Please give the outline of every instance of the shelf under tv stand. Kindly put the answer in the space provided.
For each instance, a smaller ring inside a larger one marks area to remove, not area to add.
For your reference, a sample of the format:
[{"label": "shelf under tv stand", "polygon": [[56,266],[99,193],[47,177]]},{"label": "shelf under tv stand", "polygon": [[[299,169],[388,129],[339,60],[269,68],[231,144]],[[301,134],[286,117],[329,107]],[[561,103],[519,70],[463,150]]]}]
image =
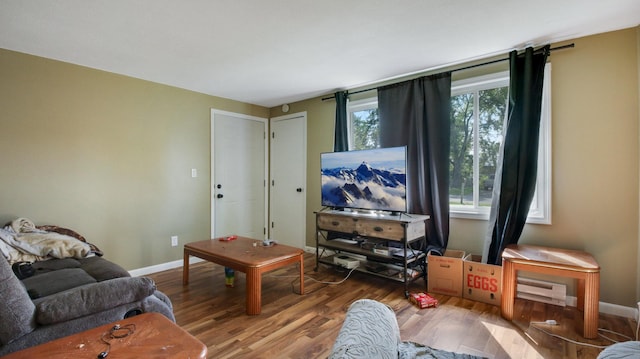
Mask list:
[{"label": "shelf under tv stand", "polygon": [[345,256],[358,260],[359,264],[354,270],[360,272],[401,282],[405,284],[405,296],[409,296],[408,287],[410,282],[422,278],[426,281],[426,256],[424,252],[426,245],[425,222],[430,216],[413,214],[403,214],[360,213],[353,211],[326,210],[316,212],[316,272],[321,264],[346,267],[342,264],[334,263],[334,256]]}]

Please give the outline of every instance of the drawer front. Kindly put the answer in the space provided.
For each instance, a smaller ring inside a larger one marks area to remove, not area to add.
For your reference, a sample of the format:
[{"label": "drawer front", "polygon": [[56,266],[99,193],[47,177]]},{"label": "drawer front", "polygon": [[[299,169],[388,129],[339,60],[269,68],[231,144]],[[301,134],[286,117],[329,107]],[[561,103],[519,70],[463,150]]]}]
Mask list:
[{"label": "drawer front", "polygon": [[359,218],[355,223],[355,231],[362,236],[373,237],[398,241],[402,241],[404,237],[404,228],[401,222],[397,222],[365,219]]},{"label": "drawer front", "polygon": [[319,229],[339,232],[352,234],[355,230],[355,224],[354,219],[349,217],[319,214],[317,217],[317,225]]}]

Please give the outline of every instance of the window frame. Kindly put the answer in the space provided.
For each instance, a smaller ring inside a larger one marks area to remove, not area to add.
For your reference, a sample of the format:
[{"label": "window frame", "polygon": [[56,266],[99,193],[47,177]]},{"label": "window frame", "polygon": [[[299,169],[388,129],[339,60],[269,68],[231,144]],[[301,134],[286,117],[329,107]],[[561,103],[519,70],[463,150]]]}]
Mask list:
[{"label": "window frame", "polygon": [[552,127],[551,96],[551,64],[547,63],[544,70],[544,76],[542,100],[540,130],[537,175],[537,186],[527,219],[527,223],[547,224],[551,225],[552,181]]}]

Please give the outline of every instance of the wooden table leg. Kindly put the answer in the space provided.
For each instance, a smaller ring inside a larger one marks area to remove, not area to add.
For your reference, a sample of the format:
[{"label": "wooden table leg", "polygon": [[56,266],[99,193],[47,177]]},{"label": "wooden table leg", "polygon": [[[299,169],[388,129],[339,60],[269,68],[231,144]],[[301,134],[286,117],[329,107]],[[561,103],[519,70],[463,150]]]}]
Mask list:
[{"label": "wooden table leg", "polygon": [[249,267],[251,268],[247,268],[246,275],[246,311],[247,315],[257,315],[261,313],[261,273],[259,269],[254,267]]},{"label": "wooden table leg", "polygon": [[584,311],[585,291],[585,279],[583,278],[578,278],[577,281],[577,287],[576,291],[577,299],[577,309],[580,311]]},{"label": "wooden table leg", "polygon": [[516,271],[513,264],[507,260],[503,260],[503,279],[502,281],[503,289],[501,300],[501,313],[504,318],[511,321],[513,317],[514,307],[515,293],[516,289],[517,281]]},{"label": "wooden table leg", "polygon": [[189,280],[189,255],[187,251],[185,249],[184,253],[183,264],[183,285],[187,285]]},{"label": "wooden table leg", "polygon": [[597,273],[587,273],[584,286],[584,332],[583,334],[585,338],[594,339],[598,337],[599,307],[599,291],[600,275],[598,271]]},{"label": "wooden table leg", "polygon": [[303,295],[304,293],[304,257],[302,253],[300,256],[300,295]]}]

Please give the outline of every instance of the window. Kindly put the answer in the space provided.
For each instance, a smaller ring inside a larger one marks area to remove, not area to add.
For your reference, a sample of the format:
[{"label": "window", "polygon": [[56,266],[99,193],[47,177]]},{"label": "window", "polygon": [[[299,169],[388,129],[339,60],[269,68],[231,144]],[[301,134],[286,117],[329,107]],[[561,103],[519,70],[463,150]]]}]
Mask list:
[{"label": "window", "polygon": [[[451,217],[485,219],[489,217],[499,150],[503,140],[503,129],[506,122],[507,112],[509,76],[508,71],[491,75],[477,77],[453,82],[451,96],[451,140],[450,163],[450,205]],[[537,187],[531,204],[527,223],[550,223],[550,174],[550,77],[551,65],[547,64],[545,72],[538,159],[538,170]]]},{"label": "window", "polygon": [[451,98],[451,133],[449,201],[452,216],[488,218],[492,199],[494,176],[497,166],[498,153],[503,139],[502,130],[505,122],[508,97],[508,87],[509,81],[508,72],[479,77],[452,82]]},{"label": "window", "polygon": [[350,150],[357,150],[378,148],[380,146],[379,141],[379,123],[377,98],[356,101],[348,103],[348,116],[349,137],[348,141]]},{"label": "window", "polygon": [[[450,163],[450,207],[451,217],[458,218],[488,219],[492,202],[493,186],[499,150],[503,139],[503,130],[507,114],[509,76],[507,71],[453,82],[451,94],[451,140]],[[551,224],[551,172],[550,79],[551,65],[547,63],[545,70],[539,148],[537,185],[527,222]],[[379,121],[376,98],[348,102],[349,149],[354,150],[375,148],[379,147]]]}]

